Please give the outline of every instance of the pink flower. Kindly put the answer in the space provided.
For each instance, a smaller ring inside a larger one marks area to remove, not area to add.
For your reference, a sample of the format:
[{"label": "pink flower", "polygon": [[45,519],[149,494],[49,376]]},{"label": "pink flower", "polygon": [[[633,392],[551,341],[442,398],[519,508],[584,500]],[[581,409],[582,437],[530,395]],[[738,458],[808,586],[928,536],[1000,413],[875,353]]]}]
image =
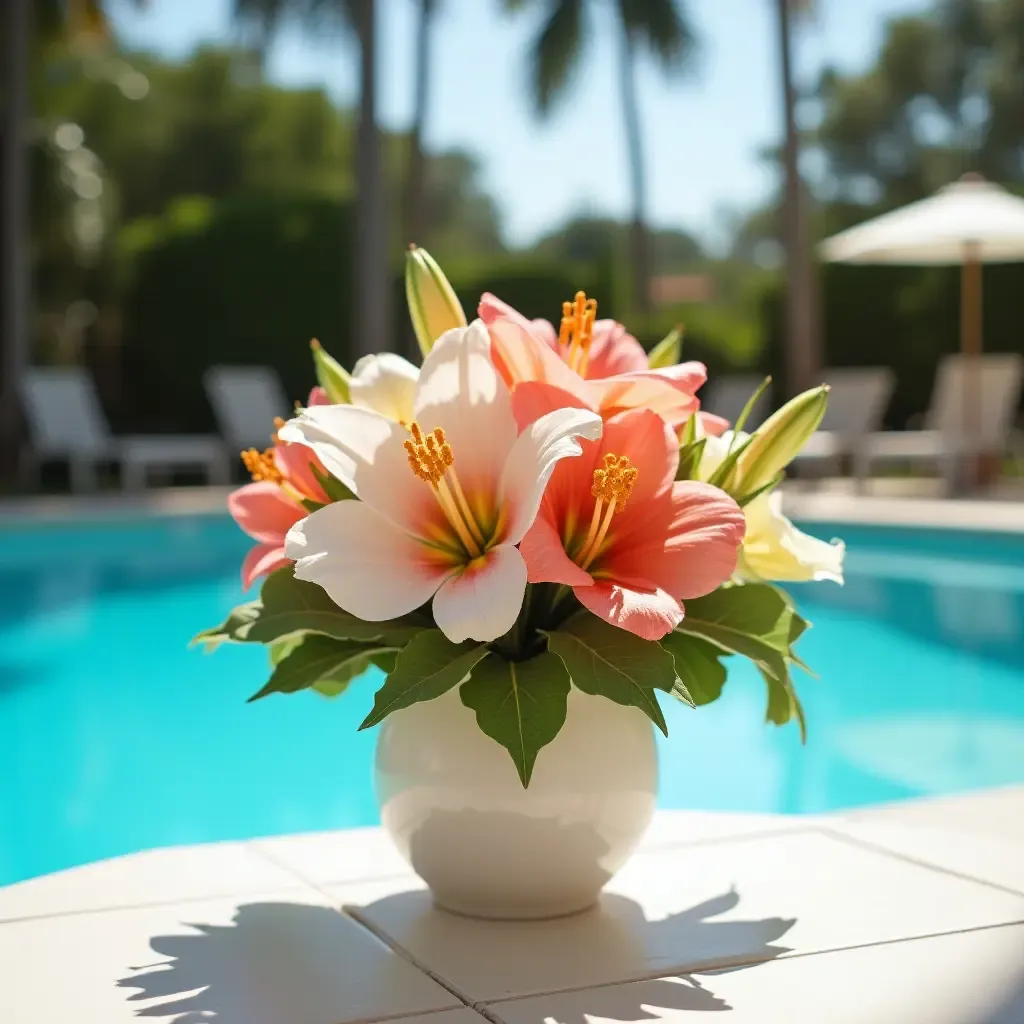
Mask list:
[{"label": "pink flower", "polygon": [[[258,578],[268,575],[290,562],[285,553],[285,535],[294,524],[308,515],[310,511],[302,504],[304,498],[324,505],[330,500],[314,474],[313,467],[325,472],[316,455],[303,446],[279,440],[274,434],[274,445],[262,453],[253,448],[241,454],[254,481],[235,490],[228,497],[228,511],[244,532],[258,543],[245,556],[241,569],[243,589],[248,590]],[[329,404],[321,388],[314,388],[309,397],[309,406]]]},{"label": "pink flower", "polygon": [[[526,381],[540,381],[556,387],[571,397],[573,403],[597,412],[605,419],[630,408],[648,408],[660,414],[673,427],[681,426],[700,406],[695,393],[706,380],[706,369],[702,363],[690,362],[650,371],[640,345],[613,321],[593,321],[596,304],[589,304],[580,292],[569,316],[563,319],[562,339],[554,337],[552,326],[545,321],[530,321],[492,296],[484,295],[478,310],[490,333],[494,363],[510,389]],[[590,371],[599,324],[611,325],[603,330],[598,366],[611,368],[629,365],[635,368],[596,378]]]},{"label": "pink flower", "polygon": [[[606,621],[649,640],[659,640],[684,618],[683,600],[711,592],[732,576],[745,530],[744,514],[735,501],[721,490],[703,482],[675,480],[679,457],[678,439],[662,418],[649,410],[629,410],[608,418],[600,441],[582,441],[583,455],[559,463],[545,492],[537,518],[520,545],[530,581],[569,585],[582,605]],[[517,387],[512,405],[521,429],[563,403],[563,394],[545,384],[535,383]]]},{"label": "pink flower", "polygon": [[[593,322],[588,360],[581,370],[581,376],[597,379],[630,372],[644,372],[648,370],[647,354],[639,343],[622,324],[608,318]],[[550,322],[543,319],[529,320],[509,305],[490,293],[483,293],[477,312],[487,325],[500,317],[516,322],[546,344],[568,364],[570,359],[570,345],[559,339],[559,334]]]}]

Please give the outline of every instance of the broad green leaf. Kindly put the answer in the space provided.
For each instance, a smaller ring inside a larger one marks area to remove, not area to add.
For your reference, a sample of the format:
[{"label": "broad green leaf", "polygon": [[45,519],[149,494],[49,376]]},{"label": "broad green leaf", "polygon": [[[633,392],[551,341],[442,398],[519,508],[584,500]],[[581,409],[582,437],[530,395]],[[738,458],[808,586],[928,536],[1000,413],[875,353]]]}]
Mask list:
[{"label": "broad green leaf", "polygon": [[344,672],[333,678],[316,684],[312,688],[325,697],[333,698],[344,692],[351,681],[360,676],[372,666],[381,670],[386,674],[393,670],[398,651],[394,649],[383,649],[366,644],[367,653],[353,660],[346,665]]},{"label": "broad green leaf", "polygon": [[679,464],[676,475],[676,480],[689,480],[698,478],[699,467],[707,440],[705,436],[685,445],[680,448],[680,455]]},{"label": "broad green leaf", "polygon": [[474,667],[471,678],[460,687],[462,703],[476,712],[477,722],[481,730],[508,750],[524,787],[528,786],[539,750],[553,740],[565,722],[570,679],[562,660],[547,651],[526,661],[511,662],[492,652]]},{"label": "broad green leaf", "polygon": [[759,669],[767,687],[768,697],[766,720],[777,725],[785,725],[795,716],[798,724],[802,743],[806,743],[806,722],[803,708],[795,692],[788,674],[783,682],[761,669]]},{"label": "broad green leaf", "polygon": [[201,645],[209,652],[215,649],[224,641],[241,641],[244,637],[244,633],[260,613],[261,606],[259,601],[253,601],[235,607],[229,614],[226,620],[220,626],[211,628],[198,633],[190,642],[190,646]]},{"label": "broad green leaf", "polygon": [[679,632],[704,638],[725,651],[744,655],[781,681],[789,676],[786,661],[789,651],[789,640],[793,612],[786,598],[769,584],[747,584],[742,586],[724,587],[700,599],[686,601],[686,615],[675,630]]},{"label": "broad green leaf", "polygon": [[275,692],[292,693],[303,689],[323,687],[337,682],[343,686],[367,667],[367,658],[373,649],[368,644],[313,634],[305,637],[302,642],[279,661],[266,685],[248,700],[252,702]]},{"label": "broad green leaf", "polygon": [[356,495],[338,479],[322,470],[315,463],[310,463],[311,471],[331,502],[354,499]]},{"label": "broad green leaf", "polygon": [[420,631],[398,655],[393,669],[375,696],[373,709],[359,727],[365,729],[377,724],[389,714],[418,702],[430,700],[438,697],[463,681],[476,663],[487,654],[487,646],[473,642],[452,644],[438,628]]},{"label": "broad green leaf", "polygon": [[672,654],[678,679],[674,694],[693,706],[700,706],[711,703],[719,698],[727,677],[727,670],[721,660],[723,653],[719,647],[697,637],[673,631],[660,641],[662,647]]},{"label": "broad green leaf", "polygon": [[268,654],[271,666],[273,668],[290,653],[301,644],[304,638],[305,634],[296,634],[283,640],[267,645]]},{"label": "broad green leaf", "polygon": [[682,345],[683,329],[682,325],[677,325],[648,353],[648,366],[652,369],[674,366],[680,362]]},{"label": "broad green leaf", "polygon": [[292,568],[288,567],[275,572],[264,582],[261,593],[262,606],[258,614],[239,637],[250,642],[270,643],[299,632],[312,632],[340,639],[363,641],[380,641],[384,647],[401,646],[424,627],[411,620],[390,620],[383,622],[364,621],[340,609],[319,585],[295,579]]},{"label": "broad green leaf", "polygon": [[585,692],[606,697],[619,704],[638,706],[666,736],[667,727],[655,694],[656,689],[671,693],[677,681],[672,655],[654,641],[647,641],[626,630],[615,627],[586,611],[572,617],[557,630],[548,634],[549,650],[561,658],[574,684]]}]

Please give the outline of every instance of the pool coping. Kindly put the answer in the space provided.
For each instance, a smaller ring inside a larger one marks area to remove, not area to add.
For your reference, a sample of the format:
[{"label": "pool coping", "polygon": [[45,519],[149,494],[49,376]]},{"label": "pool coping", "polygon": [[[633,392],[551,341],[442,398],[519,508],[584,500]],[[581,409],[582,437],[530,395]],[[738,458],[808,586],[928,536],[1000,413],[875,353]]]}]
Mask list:
[{"label": "pool coping", "polygon": [[[783,509],[791,519],[808,523],[821,522],[884,527],[891,526],[977,532],[1024,534],[1024,501],[997,499],[963,499],[923,497],[895,497],[783,488]],[[114,521],[136,518],[141,514],[163,517],[213,515],[224,512],[227,497],[233,488],[220,487],[159,488],[138,494],[107,493],[80,496],[58,495],[19,497],[0,499],[0,525],[21,525],[78,521]]]},{"label": "pool coping", "polygon": [[[784,1019],[791,1024],[858,1024],[865,1020],[898,1020],[907,1024],[999,1024],[1024,1018],[1024,859],[1024,785],[813,816],[661,811],[639,852],[612,882],[600,910],[548,922],[478,922],[437,911],[380,828],[369,828],[145,851],[0,888],[0,961],[11,968],[0,992],[0,1019],[115,1024],[190,1010],[251,1024],[269,1024],[285,1005],[291,1024],[362,1024],[385,1020],[407,1024],[536,1024],[543,1019],[648,1021],[654,1006],[679,1022],[708,1009],[731,1009],[735,1024]],[[953,975],[966,983],[936,986],[934,979]]]}]

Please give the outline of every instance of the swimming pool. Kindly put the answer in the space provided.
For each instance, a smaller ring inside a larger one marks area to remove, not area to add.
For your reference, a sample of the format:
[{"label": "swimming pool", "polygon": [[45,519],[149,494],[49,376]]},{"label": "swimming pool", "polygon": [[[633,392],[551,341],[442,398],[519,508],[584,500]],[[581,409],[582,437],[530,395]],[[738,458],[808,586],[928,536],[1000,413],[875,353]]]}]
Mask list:
[{"label": "swimming pool", "polygon": [[[263,651],[228,645],[211,656],[185,646],[194,631],[218,621],[239,598],[238,566],[249,542],[226,516],[181,516],[74,524],[0,526],[0,884],[147,847],[373,824],[372,757],[376,731],[357,733],[378,679],[363,678],[338,701],[308,693],[244,703],[264,679]],[[804,749],[795,728],[765,727],[763,683],[745,663],[737,663],[720,702],[696,712],[665,700],[671,739],[661,744],[661,804],[666,807],[805,813],[1024,780],[1024,537],[817,525],[809,529],[821,536],[844,535],[848,544],[847,584],[797,588],[802,611],[816,625],[801,642],[801,652],[821,678],[799,680],[811,731]]]}]

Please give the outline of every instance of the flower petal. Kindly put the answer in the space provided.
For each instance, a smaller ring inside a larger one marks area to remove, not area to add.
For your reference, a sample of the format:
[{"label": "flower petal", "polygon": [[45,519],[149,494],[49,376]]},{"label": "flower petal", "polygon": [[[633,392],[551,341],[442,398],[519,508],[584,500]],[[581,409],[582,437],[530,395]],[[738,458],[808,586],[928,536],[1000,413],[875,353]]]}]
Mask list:
[{"label": "flower petal", "polygon": [[648,374],[633,373],[597,380],[586,381],[588,401],[606,418],[619,412],[633,408],[647,408],[657,413],[673,424],[683,421],[699,407],[699,401],[691,394],[677,388],[671,380],[652,372]]},{"label": "flower petal", "polygon": [[635,371],[647,371],[648,367],[647,355],[641,344],[626,329],[622,324],[610,319],[603,319],[595,322],[592,332],[592,338],[587,366],[587,376],[593,378],[602,378]]},{"label": "flower petal", "polygon": [[509,387],[528,381],[543,381],[580,397],[592,408],[598,408],[591,399],[587,383],[564,363],[558,354],[529,330],[518,323],[507,319],[498,319],[488,326],[491,342],[491,355],[495,366]]},{"label": "flower petal", "polygon": [[527,427],[517,438],[503,469],[498,498],[504,524],[501,540],[517,545],[534,522],[545,488],[560,459],[581,455],[582,448],[577,438],[595,441],[602,436],[602,420],[588,409],[564,408],[546,414]]},{"label": "flower petal", "polygon": [[243,486],[229,494],[227,501],[229,513],[245,533],[255,540],[267,544],[280,544],[291,526],[306,515],[306,510],[282,492],[278,485],[267,481],[262,481]]},{"label": "flower petal", "polygon": [[502,467],[516,439],[517,432],[508,389],[498,375],[490,358],[490,339],[481,322],[475,321],[469,327],[450,330],[438,339],[424,362],[416,392],[415,417],[425,431],[442,426],[455,458],[455,470],[472,503],[483,494],[493,503]]},{"label": "flower petal", "polygon": [[408,422],[413,419],[413,408],[416,386],[420,372],[418,368],[396,353],[386,353],[364,356],[354,366],[349,385],[352,404],[373,410],[392,420]]},{"label": "flower petal", "polygon": [[274,460],[277,467],[287,481],[291,485],[305,497],[325,505],[330,500],[314,474],[312,468],[314,464],[323,472],[322,466],[314,453],[307,446],[280,442],[274,447]]},{"label": "flower petal", "polygon": [[331,401],[325,389],[318,385],[312,388],[308,397],[307,406],[330,405]]},{"label": "flower petal", "polygon": [[571,561],[565,551],[562,540],[550,518],[542,512],[535,520],[520,544],[520,550],[526,562],[529,583],[546,582],[585,587],[593,583],[592,576]]},{"label": "flower petal", "polygon": [[354,500],[344,500],[325,506],[295,525],[286,536],[285,553],[296,562],[295,577],[319,584],[339,607],[367,621],[379,621],[403,615],[424,604],[453,571],[453,566],[436,552],[399,529],[367,504]]},{"label": "flower petal", "polygon": [[829,580],[842,584],[845,545],[838,541],[830,543],[802,532],[781,512],[781,495],[777,491],[757,497],[745,507],[747,530],[742,552],[741,567],[761,579],[784,582],[819,581]]},{"label": "flower petal", "polygon": [[242,587],[244,591],[249,590],[258,578],[265,576],[290,563],[290,559],[286,556],[283,542],[276,544],[260,544],[253,547],[246,555],[241,568]]},{"label": "flower petal", "polygon": [[675,482],[665,501],[627,507],[622,514],[621,538],[601,561],[601,569],[611,576],[629,579],[644,578],[678,599],[699,597],[714,590],[733,574],[746,526],[743,512],[732,498],[716,487],[697,481]]},{"label": "flower petal", "polygon": [[675,434],[662,417],[647,409],[634,409],[616,415],[606,421],[601,444],[602,454],[609,453],[627,456],[638,471],[636,480],[629,503],[638,506],[672,487],[679,464],[679,443]]},{"label": "flower petal", "polygon": [[510,544],[499,544],[469,564],[462,572],[452,576],[438,590],[432,605],[436,624],[454,644],[469,639],[487,642],[502,636],[514,625],[522,606],[527,579],[526,565],[520,552]]},{"label": "flower petal", "polygon": [[507,319],[521,326],[554,351],[558,351],[558,335],[553,325],[545,319],[530,320],[506,303],[492,294],[485,292],[481,297],[478,307],[478,315],[488,327],[499,318]]},{"label": "flower petal", "polygon": [[611,624],[627,630],[646,640],[657,641],[666,635],[683,619],[684,611],[679,602],[669,594],[653,586],[648,590],[636,589],[605,580],[597,580],[593,586],[573,588],[575,595],[586,608]]}]

